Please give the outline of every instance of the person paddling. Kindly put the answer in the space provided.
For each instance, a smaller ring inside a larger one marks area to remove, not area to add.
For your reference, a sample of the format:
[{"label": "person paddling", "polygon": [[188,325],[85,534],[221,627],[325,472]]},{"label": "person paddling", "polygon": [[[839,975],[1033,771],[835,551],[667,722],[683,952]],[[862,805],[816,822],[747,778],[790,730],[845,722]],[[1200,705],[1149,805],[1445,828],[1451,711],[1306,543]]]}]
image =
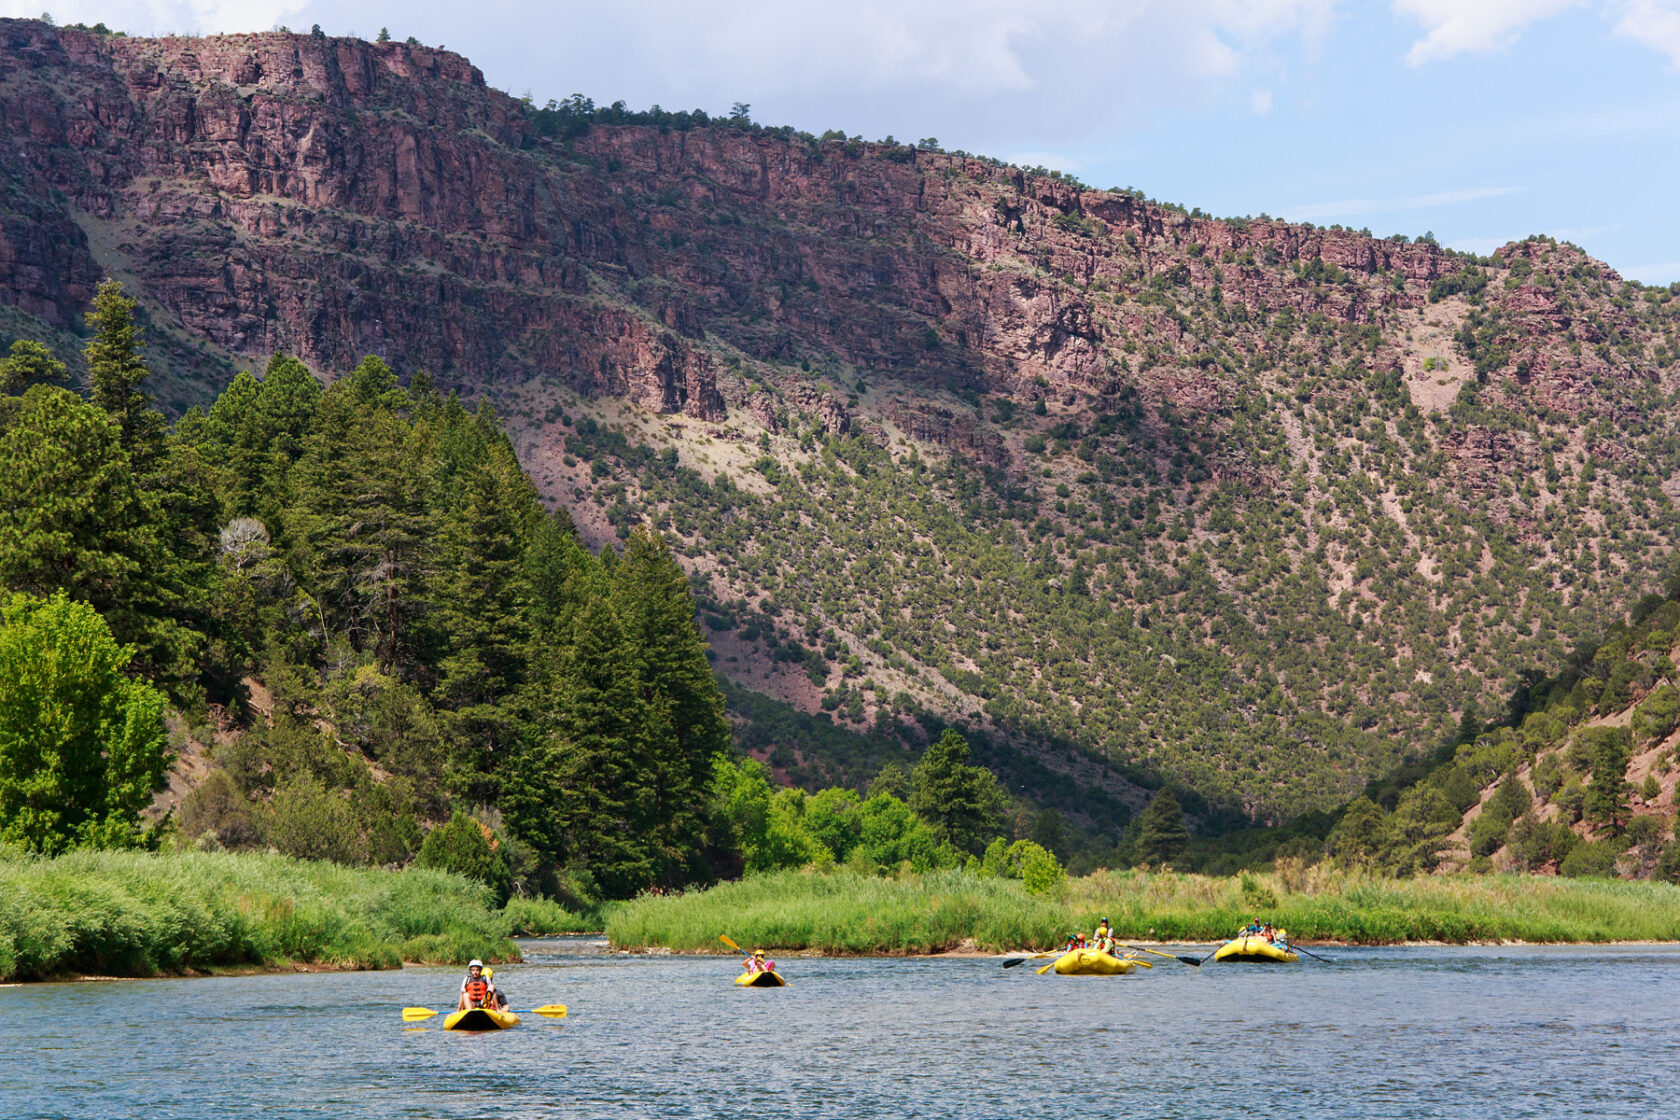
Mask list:
[{"label": "person paddling", "polygon": [[1102,917],[1092,936],[1091,944],[1100,951],[1113,952],[1111,929],[1106,917]]},{"label": "person paddling", "polygon": [[743,967],[749,972],[772,972],[776,969],[774,962],[766,959],[764,951],[760,948],[756,948],[751,956],[744,962]]},{"label": "person paddling", "polygon": [[469,962],[467,976],[463,979],[456,1011],[485,1007],[494,989],[484,974],[484,967],[482,961],[475,958]]}]

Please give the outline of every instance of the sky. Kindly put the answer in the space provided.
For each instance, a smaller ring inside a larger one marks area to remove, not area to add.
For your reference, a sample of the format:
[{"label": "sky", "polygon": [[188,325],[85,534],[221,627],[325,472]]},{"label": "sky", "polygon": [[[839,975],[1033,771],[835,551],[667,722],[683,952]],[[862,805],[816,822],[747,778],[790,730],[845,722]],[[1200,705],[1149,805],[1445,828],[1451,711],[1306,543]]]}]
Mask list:
[{"label": "sky", "polygon": [[39,15],[43,1],[58,22],[100,22],[135,35],[322,27],[328,34],[409,37],[466,54],[494,87],[542,102],[580,92],[598,102],[722,112],[743,101],[759,123],[941,145],[1072,173],[1094,187],[1134,187],[1153,197],[1227,216],[1266,214],[1387,234],[1433,234],[1445,245],[1482,253],[1535,232],[1574,242],[1630,278],[1653,285],[1680,282],[1680,0],[848,0],[843,5],[817,0],[620,0],[586,3],[523,0],[319,2],[301,0],[0,0],[0,15]]}]

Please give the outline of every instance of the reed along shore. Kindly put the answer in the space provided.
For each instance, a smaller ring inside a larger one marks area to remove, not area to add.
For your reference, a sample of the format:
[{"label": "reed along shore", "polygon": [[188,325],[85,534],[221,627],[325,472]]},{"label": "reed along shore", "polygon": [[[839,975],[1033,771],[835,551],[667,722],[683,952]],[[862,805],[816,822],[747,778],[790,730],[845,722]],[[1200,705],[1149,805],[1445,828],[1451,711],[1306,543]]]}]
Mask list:
[{"label": "reed along shore", "polygon": [[1221,942],[1253,918],[1272,922],[1299,940],[1369,945],[1498,942],[1552,943],[1680,940],[1680,887],[1652,882],[1504,875],[1385,878],[1313,867],[1287,874],[1248,874],[1228,878],[1136,871],[1102,872],[1070,881],[1057,893],[1030,895],[1019,882],[952,871],[878,878],[843,870],[770,872],[691,893],[639,898],[609,912],[605,930],[613,946],[630,949],[665,947],[680,951],[722,951],[720,933],[748,947],[845,955],[938,953],[970,945],[983,951],[1042,950],[1062,944],[1075,929],[1088,933],[1105,916],[1124,940],[1200,943]]}]

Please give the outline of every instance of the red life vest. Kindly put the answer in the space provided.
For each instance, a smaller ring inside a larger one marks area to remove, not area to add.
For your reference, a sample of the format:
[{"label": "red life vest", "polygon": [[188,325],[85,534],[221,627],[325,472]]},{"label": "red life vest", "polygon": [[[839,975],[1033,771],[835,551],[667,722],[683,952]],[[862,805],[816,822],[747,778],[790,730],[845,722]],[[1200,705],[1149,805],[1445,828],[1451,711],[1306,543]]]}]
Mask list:
[{"label": "red life vest", "polygon": [[469,1006],[476,1007],[482,1006],[489,989],[489,983],[482,979],[469,979],[465,986]]}]

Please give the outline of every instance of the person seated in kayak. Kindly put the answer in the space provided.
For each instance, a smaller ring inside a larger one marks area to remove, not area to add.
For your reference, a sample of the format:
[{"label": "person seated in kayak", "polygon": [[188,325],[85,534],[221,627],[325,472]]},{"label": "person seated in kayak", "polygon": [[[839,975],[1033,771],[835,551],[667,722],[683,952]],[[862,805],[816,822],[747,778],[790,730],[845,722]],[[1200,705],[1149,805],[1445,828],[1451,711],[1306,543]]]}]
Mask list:
[{"label": "person seated in kayak", "polygon": [[749,972],[773,972],[775,968],[774,962],[766,959],[764,951],[757,947],[751,957],[745,961],[743,967]]},{"label": "person seated in kayak", "polygon": [[469,962],[467,975],[463,980],[458,1001],[457,1011],[493,1006],[487,1003],[494,988],[484,974],[484,967],[482,961],[475,958]]},{"label": "person seated in kayak", "polygon": [[504,991],[494,984],[493,975],[493,969],[485,968],[483,974],[486,981],[490,986],[490,991],[487,998],[486,1006],[496,1010],[507,1010],[509,1005],[508,999]]}]

